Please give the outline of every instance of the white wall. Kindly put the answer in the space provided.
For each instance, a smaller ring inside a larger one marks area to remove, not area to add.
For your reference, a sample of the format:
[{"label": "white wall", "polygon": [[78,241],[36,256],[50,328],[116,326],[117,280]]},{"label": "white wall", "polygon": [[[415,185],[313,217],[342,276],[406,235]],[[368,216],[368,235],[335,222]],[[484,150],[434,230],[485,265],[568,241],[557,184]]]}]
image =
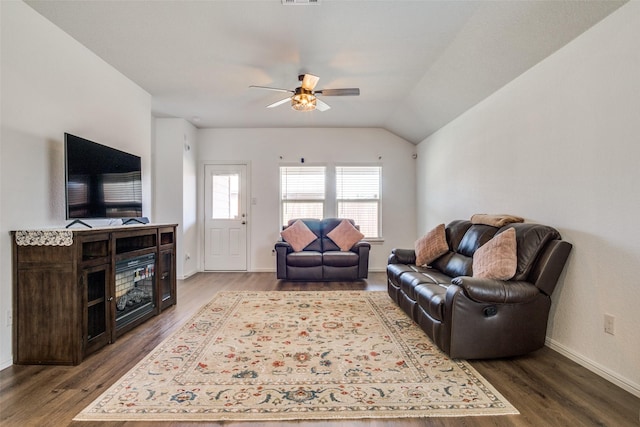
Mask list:
[{"label": "white wall", "polygon": [[183,163],[183,193],[182,202],[183,210],[182,221],[180,225],[182,231],[181,235],[183,239],[183,250],[182,257],[178,259],[178,263],[182,263],[183,267],[181,277],[188,277],[194,274],[198,271],[199,248],[199,230],[197,220],[197,161],[198,157],[197,148],[197,129],[187,122],[185,122],[185,133],[187,136],[184,146]]},{"label": "white wall", "polygon": [[[416,237],[415,224],[415,160],[411,157],[417,147],[382,129],[205,129],[198,132],[199,171],[198,180],[201,189],[205,163],[226,162],[248,162],[250,170],[250,196],[256,203],[249,214],[249,271],[275,271],[275,258],[271,252],[279,236],[279,165],[284,164],[299,164],[301,158],[305,158],[305,164],[332,164],[349,162],[378,163],[383,166],[383,201],[382,214],[384,242],[372,244],[370,256],[370,269],[381,271],[385,268],[388,255],[393,247],[412,247]],[[200,191],[200,201],[204,197]]]},{"label": "white wall", "polygon": [[178,278],[185,278],[197,272],[198,247],[197,210],[197,192],[196,179],[197,159],[196,128],[185,120],[178,118],[156,118],[155,122],[153,147],[154,165],[154,222],[163,223],[175,223],[179,224],[177,231],[176,254]]},{"label": "white wall", "polygon": [[[558,228],[564,238],[574,245],[568,264],[555,292],[548,331],[548,344],[635,394],[640,395],[640,291],[637,278],[640,264],[640,228],[637,221],[640,208],[640,54],[640,2],[629,2],[603,21],[438,132],[419,144],[418,175],[418,229],[420,234],[439,223],[458,218],[468,218],[475,213],[511,213]],[[615,336],[603,333],[604,313],[615,316]]]},{"label": "white wall", "polygon": [[0,369],[12,363],[11,340],[11,327],[6,325],[6,313],[12,306],[11,249],[9,230],[65,226],[63,138],[66,131],[141,156],[143,163],[143,199],[145,215],[149,215],[151,198],[150,111],[151,100],[149,95],[95,55],[22,2],[0,1],[1,19],[1,81],[0,220]]}]

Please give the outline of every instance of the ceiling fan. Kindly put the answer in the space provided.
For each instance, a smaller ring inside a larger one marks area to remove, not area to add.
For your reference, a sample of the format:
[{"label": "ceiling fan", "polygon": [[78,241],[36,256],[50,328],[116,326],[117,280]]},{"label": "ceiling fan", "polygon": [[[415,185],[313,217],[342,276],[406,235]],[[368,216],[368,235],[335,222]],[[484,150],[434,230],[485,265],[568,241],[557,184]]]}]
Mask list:
[{"label": "ceiling fan", "polygon": [[309,74],[304,74],[297,76],[302,85],[294,90],[251,85],[250,88],[264,89],[273,91],[291,93],[291,96],[271,104],[265,108],[272,108],[281,105],[290,101],[292,109],[299,111],[312,111],[316,109],[320,111],[325,111],[331,108],[329,105],[317,98],[318,95],[327,96],[357,96],[361,93],[359,88],[327,89],[315,90],[319,77]]}]

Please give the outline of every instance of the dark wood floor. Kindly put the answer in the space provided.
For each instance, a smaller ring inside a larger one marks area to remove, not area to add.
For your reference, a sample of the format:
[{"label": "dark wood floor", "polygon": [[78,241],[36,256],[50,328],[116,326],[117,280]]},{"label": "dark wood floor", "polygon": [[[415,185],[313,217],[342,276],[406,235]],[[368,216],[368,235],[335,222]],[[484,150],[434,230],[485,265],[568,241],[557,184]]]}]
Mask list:
[{"label": "dark wood floor", "polygon": [[[192,426],[217,425],[210,423],[167,423],[113,422],[107,423],[73,422],[72,418],[124,374],[211,298],[216,291],[224,290],[386,290],[385,276],[381,273],[373,273],[367,281],[348,283],[293,283],[276,281],[273,273],[201,273],[178,283],[178,304],[86,359],[81,365],[74,367],[52,366],[12,366],[0,372],[0,426],[136,426]],[[226,426],[339,426],[373,427],[392,426],[408,427],[429,426],[640,426],[640,399],[610,383],[550,349],[545,348],[530,355],[512,359],[472,362],[473,366],[497,388],[522,414],[515,416],[381,420],[253,423],[219,423]]]}]

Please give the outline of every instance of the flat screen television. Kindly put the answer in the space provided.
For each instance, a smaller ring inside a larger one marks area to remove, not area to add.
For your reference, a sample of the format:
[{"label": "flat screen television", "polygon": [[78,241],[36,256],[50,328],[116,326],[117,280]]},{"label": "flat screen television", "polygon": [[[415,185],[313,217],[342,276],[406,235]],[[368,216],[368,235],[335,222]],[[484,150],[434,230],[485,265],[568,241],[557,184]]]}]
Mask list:
[{"label": "flat screen television", "polygon": [[65,172],[66,194],[66,220],[118,218],[134,218],[142,216],[142,203],[141,158],[137,156],[87,140],[80,137],[65,133]]}]

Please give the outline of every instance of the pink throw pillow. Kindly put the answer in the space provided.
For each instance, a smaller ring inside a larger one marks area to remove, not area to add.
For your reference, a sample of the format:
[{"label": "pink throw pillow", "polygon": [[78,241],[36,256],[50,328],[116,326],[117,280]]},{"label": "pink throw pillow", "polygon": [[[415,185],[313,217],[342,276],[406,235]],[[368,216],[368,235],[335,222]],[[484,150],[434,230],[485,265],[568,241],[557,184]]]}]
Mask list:
[{"label": "pink throw pillow", "polygon": [[285,229],[280,233],[283,239],[290,244],[295,252],[302,251],[307,246],[318,238],[308,227],[302,220],[296,220],[293,224]]},{"label": "pink throw pillow", "polygon": [[347,219],[343,219],[340,224],[330,231],[327,235],[342,251],[348,251],[365,236],[350,223]]},{"label": "pink throw pillow", "polygon": [[429,265],[432,262],[449,251],[449,248],[446,239],[445,224],[440,224],[416,241],[414,245],[416,254],[416,265],[421,266]]},{"label": "pink throw pillow", "polygon": [[515,275],[517,267],[517,246],[515,228],[510,228],[505,231],[495,236],[489,241],[475,251],[473,258],[473,276],[476,277],[502,280],[506,280],[510,279]]}]

